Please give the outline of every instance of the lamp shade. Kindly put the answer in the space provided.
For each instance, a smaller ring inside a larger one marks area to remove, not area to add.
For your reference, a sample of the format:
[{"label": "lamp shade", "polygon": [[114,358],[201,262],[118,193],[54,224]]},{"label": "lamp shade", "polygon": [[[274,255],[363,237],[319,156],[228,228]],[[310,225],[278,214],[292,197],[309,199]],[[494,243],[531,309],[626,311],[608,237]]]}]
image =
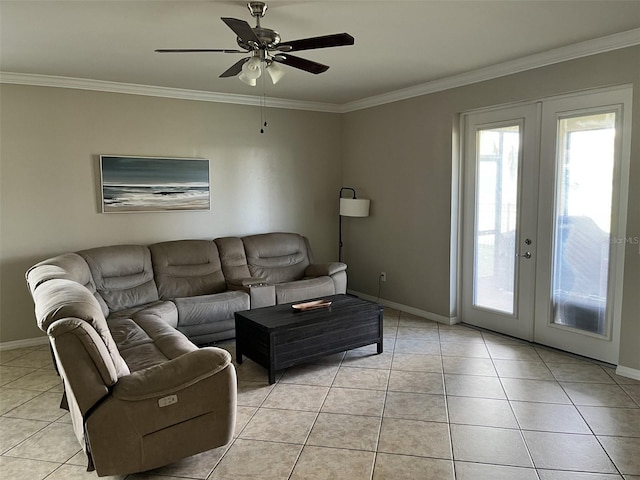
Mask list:
[{"label": "lamp shade", "polygon": [[369,215],[370,199],[358,199],[340,198],[340,216],[357,217],[368,217]]}]

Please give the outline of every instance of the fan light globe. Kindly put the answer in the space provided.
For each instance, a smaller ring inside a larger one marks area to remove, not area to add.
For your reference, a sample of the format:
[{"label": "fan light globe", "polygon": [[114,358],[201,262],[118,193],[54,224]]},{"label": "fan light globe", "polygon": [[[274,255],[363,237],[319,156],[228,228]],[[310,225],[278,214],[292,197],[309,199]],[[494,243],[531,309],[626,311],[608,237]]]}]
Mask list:
[{"label": "fan light globe", "polygon": [[267,66],[266,69],[269,74],[274,85],[278,83],[283,77],[286,71],[279,65],[273,62]]},{"label": "fan light globe", "polygon": [[243,64],[242,69],[242,74],[248,78],[254,80],[260,77],[262,72],[260,66],[261,61],[259,57],[253,56],[248,61]]},{"label": "fan light globe", "polygon": [[255,78],[249,78],[245,73],[241,73],[238,77],[240,81],[250,86],[254,87],[258,84]]}]

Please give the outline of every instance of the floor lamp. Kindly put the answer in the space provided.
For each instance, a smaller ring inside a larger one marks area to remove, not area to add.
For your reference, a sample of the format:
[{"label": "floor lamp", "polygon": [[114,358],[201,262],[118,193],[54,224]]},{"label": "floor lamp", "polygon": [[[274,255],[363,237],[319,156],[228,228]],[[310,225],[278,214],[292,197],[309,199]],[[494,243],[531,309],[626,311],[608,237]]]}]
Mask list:
[{"label": "floor lamp", "polygon": [[[348,187],[341,187],[339,194],[340,203],[339,218],[339,261],[342,262],[342,249],[343,245],[342,238],[342,216],[351,217],[368,217],[369,215],[370,199],[357,199],[355,189]],[[353,198],[343,198],[342,195],[345,190],[352,192]]]}]

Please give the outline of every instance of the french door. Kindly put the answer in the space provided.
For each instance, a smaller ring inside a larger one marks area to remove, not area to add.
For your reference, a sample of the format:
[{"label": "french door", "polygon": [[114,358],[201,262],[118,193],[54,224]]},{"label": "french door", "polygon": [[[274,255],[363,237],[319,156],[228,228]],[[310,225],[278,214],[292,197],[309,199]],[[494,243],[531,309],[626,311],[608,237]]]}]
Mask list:
[{"label": "french door", "polygon": [[466,121],[465,176],[466,180],[464,214],[462,276],[463,293],[462,321],[528,340],[533,340],[536,241],[538,164],[535,160],[537,153],[538,106],[534,104],[467,115]]},{"label": "french door", "polygon": [[464,137],[463,161],[464,185],[462,251],[461,317],[463,322],[612,363],[617,363],[619,342],[619,315],[624,247],[624,228],[628,185],[630,89],[620,89],[545,100],[533,104],[465,114],[463,119]]}]

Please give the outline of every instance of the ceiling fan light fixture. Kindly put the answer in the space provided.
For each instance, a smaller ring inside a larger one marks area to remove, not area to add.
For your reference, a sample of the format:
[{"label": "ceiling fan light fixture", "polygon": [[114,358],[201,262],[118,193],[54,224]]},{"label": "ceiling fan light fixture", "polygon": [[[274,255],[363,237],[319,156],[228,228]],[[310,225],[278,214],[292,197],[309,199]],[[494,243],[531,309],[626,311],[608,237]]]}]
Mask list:
[{"label": "ceiling fan light fixture", "polygon": [[257,79],[253,78],[248,77],[243,71],[238,77],[238,79],[249,86],[255,87],[257,84]]},{"label": "ceiling fan light fixture", "polygon": [[261,68],[261,59],[256,56],[252,56],[248,61],[243,64],[242,69],[242,73],[246,78],[255,80],[260,77],[262,73]]},{"label": "ceiling fan light fixture", "polygon": [[281,66],[274,62],[272,62],[265,68],[269,74],[274,85],[278,83],[284,76],[286,72]]},{"label": "ceiling fan light fixture", "polygon": [[[208,52],[231,53],[242,53],[251,55],[236,62],[221,74],[219,78],[226,78],[238,75],[241,81],[250,86],[256,86],[256,81],[263,73],[263,68],[268,71],[274,85],[282,79],[285,72],[280,66],[283,65],[314,74],[325,73],[329,66],[287,53],[317,49],[353,45],[355,40],[349,33],[340,33],[299,39],[282,43],[280,35],[277,31],[261,26],[261,21],[267,9],[266,4],[262,1],[250,1],[247,5],[252,16],[256,21],[256,27],[251,27],[247,21],[229,17],[220,18],[236,35],[236,42],[242,50],[228,49],[157,49],[158,53],[199,53]],[[279,62],[276,66],[273,61]]]}]

